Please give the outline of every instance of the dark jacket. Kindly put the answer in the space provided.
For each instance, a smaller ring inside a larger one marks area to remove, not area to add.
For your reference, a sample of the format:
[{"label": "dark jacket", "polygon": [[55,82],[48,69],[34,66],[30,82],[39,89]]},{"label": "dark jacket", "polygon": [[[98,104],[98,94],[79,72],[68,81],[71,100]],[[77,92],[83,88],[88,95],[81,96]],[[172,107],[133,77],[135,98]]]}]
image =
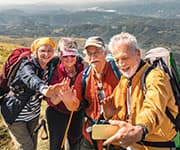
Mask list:
[{"label": "dark jacket", "polygon": [[[45,71],[41,68],[39,63],[37,59],[33,57],[31,61],[27,59],[23,59],[17,72],[15,76],[15,77],[10,84],[10,90],[5,97],[2,103],[1,110],[3,116],[6,122],[10,123],[14,122],[14,121],[20,112],[27,102],[28,101],[29,101],[32,96],[37,94],[38,92],[39,94],[39,99],[42,99],[43,97],[44,96],[40,93],[40,89],[42,86],[46,86],[47,82],[46,84],[42,79],[44,72]],[[48,63],[48,71],[49,69],[48,77],[50,77],[52,73],[53,69],[57,65],[58,61],[58,59],[59,58],[55,57]]]}]

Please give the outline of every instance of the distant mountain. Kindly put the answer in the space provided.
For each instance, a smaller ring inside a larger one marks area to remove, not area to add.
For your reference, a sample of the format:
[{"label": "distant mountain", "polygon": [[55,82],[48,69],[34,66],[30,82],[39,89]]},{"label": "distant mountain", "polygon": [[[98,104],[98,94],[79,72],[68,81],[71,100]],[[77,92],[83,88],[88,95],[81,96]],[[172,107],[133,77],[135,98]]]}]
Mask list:
[{"label": "distant mountain", "polygon": [[[63,4],[63,3],[45,3],[43,1],[36,4],[22,5],[16,5],[0,6],[0,13],[5,10],[8,9],[16,9],[24,11],[24,12],[32,15],[45,14],[66,14],[66,13],[78,11],[83,10],[102,11],[107,11],[109,10],[118,12],[120,14],[142,16],[148,16],[168,18],[180,18],[180,11],[179,7],[180,5],[180,1],[178,0],[147,0],[130,0],[122,1],[114,0],[102,2],[96,1],[92,1],[92,0],[88,2],[85,1],[79,4],[79,3],[72,2],[72,5],[71,3],[67,3]],[[92,9],[92,8],[98,8],[93,10]]]},{"label": "distant mountain", "polygon": [[[155,3],[154,1],[147,2],[140,0],[138,4],[136,3],[121,3],[117,1],[100,3],[92,3],[88,5],[84,4],[80,6],[74,5],[74,7],[71,5],[33,5],[17,6],[16,8],[8,7],[8,9],[2,8],[0,12],[0,35],[5,35],[13,37],[30,37],[34,38],[42,36],[48,36],[57,37],[66,36],[75,37],[86,38],[90,36],[97,35],[102,36],[107,43],[111,37],[115,34],[117,34],[123,31],[132,33],[137,36],[140,46],[147,50],[147,49],[152,48],[158,46],[162,46],[171,48],[175,52],[175,56],[178,60],[180,57],[180,42],[179,44],[180,34],[179,30],[180,28],[180,10],[179,8],[180,4],[179,0],[172,1],[165,0],[162,2],[161,0]],[[180,62],[177,63],[180,69]]]}]

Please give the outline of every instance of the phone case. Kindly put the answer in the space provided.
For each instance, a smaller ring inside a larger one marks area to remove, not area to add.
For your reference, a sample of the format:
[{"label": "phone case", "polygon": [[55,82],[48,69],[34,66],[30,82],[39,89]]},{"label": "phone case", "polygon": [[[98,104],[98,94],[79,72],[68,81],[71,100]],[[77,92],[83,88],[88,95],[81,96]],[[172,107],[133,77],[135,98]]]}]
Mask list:
[{"label": "phone case", "polygon": [[97,140],[104,140],[108,138],[117,132],[119,128],[118,126],[107,124],[96,124],[92,126],[92,139]]}]

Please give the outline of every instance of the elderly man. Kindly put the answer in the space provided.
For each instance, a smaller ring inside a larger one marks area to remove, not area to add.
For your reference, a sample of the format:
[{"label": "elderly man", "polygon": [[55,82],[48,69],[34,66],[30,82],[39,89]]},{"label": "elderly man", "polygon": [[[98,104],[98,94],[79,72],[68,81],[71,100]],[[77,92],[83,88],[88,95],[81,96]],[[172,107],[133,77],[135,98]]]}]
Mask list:
[{"label": "elderly man", "polygon": [[[109,44],[109,48],[113,55],[122,74],[121,79],[119,83],[113,92],[114,102],[117,107],[122,107],[118,114],[116,114],[112,117],[113,113],[107,117],[112,119],[111,124],[118,126],[119,130],[112,136],[105,141],[104,145],[115,143],[130,150],[169,150],[174,148],[167,144],[174,144],[171,142],[175,136],[176,132],[173,124],[165,113],[167,106],[174,117],[177,116],[178,111],[173,94],[169,80],[165,73],[161,70],[157,68],[152,70],[147,76],[146,81],[146,93],[144,94],[142,89],[141,82],[141,77],[143,73],[148,66],[141,58],[140,54],[140,50],[138,47],[136,39],[134,36],[128,33],[121,33],[112,37]],[[158,146],[153,145],[155,142],[159,143]],[[163,148],[159,146],[164,146]]]},{"label": "elderly man", "polygon": [[[86,40],[85,47],[86,52],[88,60],[91,66],[88,76],[86,80],[86,85],[85,89],[84,96],[82,96],[82,90],[83,92],[82,84],[83,72],[80,73],[77,78],[75,82],[75,89],[73,94],[70,89],[66,88],[65,92],[62,92],[62,96],[63,102],[67,105],[70,110],[76,110],[80,107],[80,102],[84,101],[84,97],[85,98],[88,105],[85,109],[85,113],[88,119],[86,120],[84,125],[83,128],[83,135],[84,137],[81,142],[81,146],[80,149],[83,150],[102,150],[103,148],[103,144],[102,146],[103,141],[92,140],[91,135],[91,131],[92,121],[96,122],[102,119],[104,119],[103,115],[103,111],[104,107],[107,107],[107,105],[102,106],[102,100],[106,97],[110,96],[111,95],[113,90],[117,84],[118,80],[111,66],[111,65],[106,59],[107,50],[105,48],[105,44],[101,37],[95,36],[91,37],[90,37]],[[113,113],[117,113],[117,109],[116,112]]]}]

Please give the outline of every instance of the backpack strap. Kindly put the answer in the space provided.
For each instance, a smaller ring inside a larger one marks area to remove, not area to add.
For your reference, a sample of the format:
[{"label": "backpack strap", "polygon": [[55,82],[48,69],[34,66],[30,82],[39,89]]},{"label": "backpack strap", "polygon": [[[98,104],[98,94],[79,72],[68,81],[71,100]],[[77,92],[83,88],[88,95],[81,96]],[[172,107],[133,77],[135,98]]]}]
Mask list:
[{"label": "backpack strap", "polygon": [[137,142],[137,144],[148,146],[156,147],[163,148],[163,147],[166,148],[164,147],[168,148],[166,147],[170,148],[174,148],[175,147],[175,143],[173,141],[163,142],[155,142],[143,141],[139,141],[141,142]]},{"label": "backpack strap", "polygon": [[108,61],[110,64],[115,75],[118,80],[120,80],[121,74],[114,60],[112,59]]},{"label": "backpack strap", "polygon": [[146,85],[145,84],[147,75],[157,66],[157,63],[155,63],[153,64],[145,69],[145,70],[142,75],[141,79],[141,83],[144,95],[146,92]]},{"label": "backpack strap", "polygon": [[84,98],[86,86],[86,81],[90,71],[92,67],[91,66],[90,64],[89,66],[87,66],[83,72],[82,79],[82,97]]},{"label": "backpack strap", "polygon": [[48,78],[48,82],[50,82],[52,78],[54,70],[60,62],[59,58],[57,57],[59,56],[55,56],[49,63],[48,66],[49,64],[49,69]]}]

